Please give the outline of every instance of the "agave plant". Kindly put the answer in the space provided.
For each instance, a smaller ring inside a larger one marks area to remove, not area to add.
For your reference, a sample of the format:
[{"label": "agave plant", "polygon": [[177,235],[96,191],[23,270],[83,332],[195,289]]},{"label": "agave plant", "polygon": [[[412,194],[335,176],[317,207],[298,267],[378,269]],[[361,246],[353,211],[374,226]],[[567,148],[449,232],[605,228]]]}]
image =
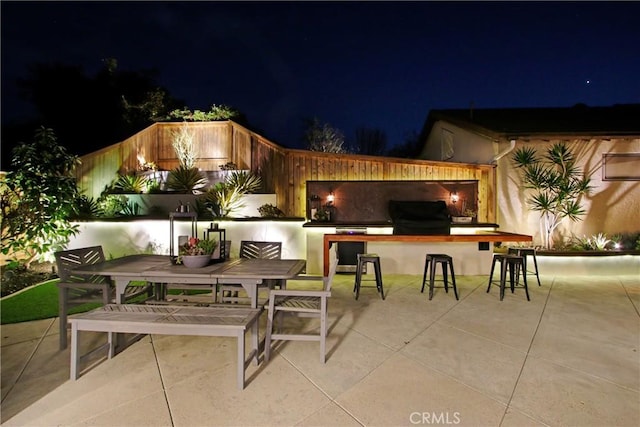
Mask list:
[{"label": "agave plant", "polygon": [[187,168],[183,166],[180,166],[170,172],[167,179],[167,187],[175,191],[185,193],[194,193],[204,187],[207,182],[205,178],[197,168]]},{"label": "agave plant", "polygon": [[597,235],[593,235],[590,239],[591,244],[594,249],[597,250],[605,250],[608,244],[611,243],[611,240],[607,238],[606,234],[602,233],[598,233]]}]

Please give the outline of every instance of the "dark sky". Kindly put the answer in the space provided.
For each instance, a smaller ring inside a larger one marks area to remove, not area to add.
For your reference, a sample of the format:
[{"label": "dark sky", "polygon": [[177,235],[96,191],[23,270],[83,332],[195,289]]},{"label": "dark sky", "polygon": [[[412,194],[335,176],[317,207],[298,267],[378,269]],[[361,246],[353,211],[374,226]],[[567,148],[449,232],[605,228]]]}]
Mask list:
[{"label": "dark sky", "polygon": [[580,103],[595,106],[640,102],[640,2],[283,2],[0,2],[2,25],[2,121],[10,120],[29,113],[28,107],[16,99],[13,79],[26,76],[26,64],[47,61],[82,65],[91,76],[102,66],[101,58],[117,58],[121,69],[159,69],[159,81],[176,98],[183,99],[191,109],[207,110],[211,104],[227,104],[241,111],[268,138],[287,146],[295,146],[301,134],[303,118],[315,117],[342,130],[348,140],[353,140],[358,126],[385,130],[390,144],[402,143],[409,132],[419,132],[430,109],[468,108],[472,101],[476,108],[519,107],[567,107]]}]

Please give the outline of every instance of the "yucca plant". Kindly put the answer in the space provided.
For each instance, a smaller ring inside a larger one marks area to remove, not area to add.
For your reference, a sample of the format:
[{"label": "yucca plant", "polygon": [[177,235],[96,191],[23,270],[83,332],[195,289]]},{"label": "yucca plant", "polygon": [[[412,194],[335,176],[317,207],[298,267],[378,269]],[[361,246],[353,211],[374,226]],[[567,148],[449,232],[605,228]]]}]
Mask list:
[{"label": "yucca plant", "polygon": [[262,183],[260,176],[254,174],[247,171],[241,171],[235,170],[230,172],[225,181],[228,186],[238,189],[241,193],[246,194],[253,193],[261,189]]},{"label": "yucca plant", "polygon": [[205,203],[214,217],[228,217],[232,212],[242,208],[244,204],[242,201],[242,195],[244,194],[239,188],[233,187],[225,183],[217,183],[206,192],[205,199]]},{"label": "yucca plant", "polygon": [[527,202],[531,209],[541,212],[540,224],[544,247],[550,249],[553,244],[553,233],[563,220],[579,221],[586,212],[581,205],[581,197],[589,193],[591,189],[590,183],[591,179],[589,175],[583,173],[576,165],[576,158],[564,143],[557,143],[548,149],[544,157],[539,157],[535,149],[530,147],[521,147],[514,152],[511,159],[518,170],[525,189],[529,190],[531,195],[527,198]]},{"label": "yucca plant", "polygon": [[101,213],[101,210],[97,200],[90,198],[85,195],[81,195],[76,202],[75,212],[72,218],[77,219],[90,219],[99,217]]},{"label": "yucca plant", "polygon": [[172,190],[184,193],[194,193],[202,188],[207,184],[207,180],[197,168],[189,168],[182,166],[180,166],[170,172],[167,179],[167,187]]},{"label": "yucca plant", "polygon": [[122,216],[126,216],[130,217],[135,216],[139,216],[140,214],[140,205],[136,202],[128,201],[120,213]]},{"label": "yucca plant", "polygon": [[228,217],[235,211],[240,209],[245,206],[242,199],[243,195],[257,191],[261,188],[262,184],[261,178],[257,175],[246,171],[240,171],[232,170],[226,178],[225,182],[216,184],[207,191],[205,198],[205,204],[214,217]]},{"label": "yucca plant", "polygon": [[137,175],[120,175],[114,185],[116,189],[124,193],[144,193],[148,191],[149,185],[149,179],[143,176]]}]

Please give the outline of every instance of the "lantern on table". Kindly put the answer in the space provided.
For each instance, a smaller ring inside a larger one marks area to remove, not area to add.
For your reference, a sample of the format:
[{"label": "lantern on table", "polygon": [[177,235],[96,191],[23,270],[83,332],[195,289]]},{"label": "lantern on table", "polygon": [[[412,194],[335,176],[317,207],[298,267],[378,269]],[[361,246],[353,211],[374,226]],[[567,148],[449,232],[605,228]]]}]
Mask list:
[{"label": "lantern on table", "polygon": [[179,248],[176,252],[175,246],[174,229],[174,223],[176,219],[189,219],[191,222],[191,233],[189,236],[181,235],[178,236],[178,248],[182,245],[188,242],[189,237],[197,237],[197,213],[193,212],[187,212],[178,211],[169,213],[170,225],[170,257],[172,265],[176,263],[179,253]]},{"label": "lantern on table", "polygon": [[225,244],[226,240],[226,230],[219,227],[217,223],[211,223],[209,228],[205,231],[204,236],[205,239],[211,239],[212,234],[218,243],[217,249],[213,253],[210,260],[214,263],[221,262],[225,261],[228,257]]}]

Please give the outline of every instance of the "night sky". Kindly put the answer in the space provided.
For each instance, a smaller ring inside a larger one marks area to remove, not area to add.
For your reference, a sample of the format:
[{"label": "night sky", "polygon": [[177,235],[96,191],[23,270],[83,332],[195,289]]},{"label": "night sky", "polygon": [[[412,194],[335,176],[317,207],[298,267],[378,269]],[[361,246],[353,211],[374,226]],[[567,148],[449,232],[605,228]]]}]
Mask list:
[{"label": "night sky", "polygon": [[377,128],[386,132],[390,145],[404,142],[408,133],[420,131],[430,109],[459,108],[540,107],[569,107],[579,103],[595,106],[640,102],[640,2],[317,2],[0,2],[2,25],[2,123],[32,115],[28,105],[18,99],[13,81],[26,75],[26,64],[48,62],[82,65],[90,76],[102,67],[102,58],[116,58],[121,69],[139,70],[153,68],[160,70],[158,81],[176,98],[184,100],[190,109],[208,110],[211,104],[226,104],[239,109],[262,135],[287,147],[299,145],[303,118],[316,117],[343,131],[348,141],[354,139],[358,127]]}]

